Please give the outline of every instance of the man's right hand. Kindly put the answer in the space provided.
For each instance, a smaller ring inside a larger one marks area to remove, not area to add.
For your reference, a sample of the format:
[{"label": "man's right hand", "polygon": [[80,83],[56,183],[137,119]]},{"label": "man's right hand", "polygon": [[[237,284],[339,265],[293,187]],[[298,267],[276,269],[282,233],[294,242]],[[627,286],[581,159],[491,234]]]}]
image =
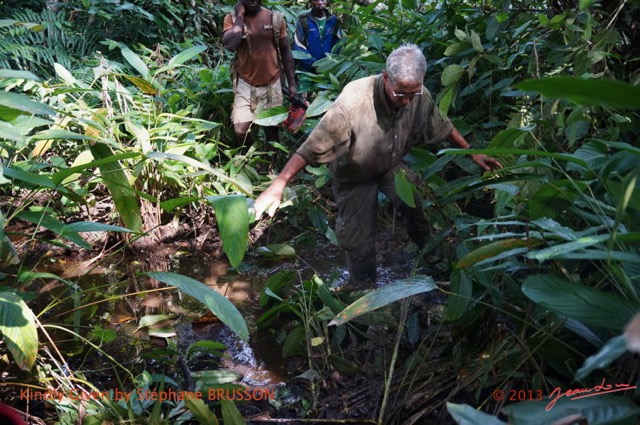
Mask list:
[{"label": "man's right hand", "polygon": [[278,176],[264,192],[255,200],[254,204],[255,220],[261,219],[262,214],[266,211],[270,217],[273,217],[281,202],[284,190],[291,179],[303,168],[307,165],[306,161],[299,153],[294,153]]},{"label": "man's right hand", "polygon": [[238,18],[236,17],[244,17],[246,9],[243,3],[241,2],[237,2],[234,7],[236,19]]},{"label": "man's right hand", "polygon": [[276,211],[281,203],[283,192],[286,185],[281,184],[276,179],[254,202],[255,219],[259,220],[265,211],[270,217],[274,216]]}]

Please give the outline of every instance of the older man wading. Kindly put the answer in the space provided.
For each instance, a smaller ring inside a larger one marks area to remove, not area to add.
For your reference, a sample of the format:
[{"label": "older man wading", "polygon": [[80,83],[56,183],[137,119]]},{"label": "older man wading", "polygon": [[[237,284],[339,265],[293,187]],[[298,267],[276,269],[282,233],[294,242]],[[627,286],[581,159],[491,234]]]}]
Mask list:
[{"label": "older man wading", "polygon": [[[448,138],[452,146],[466,149],[470,146],[448,118],[441,118],[436,104],[423,84],[426,68],[425,57],[416,45],[408,44],[394,50],[389,56],[382,74],[360,79],[347,84],[332,106],[268,188],[256,200],[254,206],[257,219],[267,210],[272,217],[281,201],[285,187],[297,173],[307,165],[327,164],[332,174],[332,187],[338,210],[335,230],[340,247],[346,251],[350,278],[346,288],[353,289],[372,287],[376,279],[376,264],[375,247],[378,191],[384,193],[406,218],[408,234],[420,248],[429,239],[430,229],[423,210],[421,196],[414,191],[416,209],[412,208],[402,201],[395,190],[394,176],[403,169],[409,181],[417,186],[420,177],[403,162],[403,157],[419,142],[434,144]],[[471,156],[472,160],[485,171],[502,168],[501,164],[494,158],[479,154]]]}]

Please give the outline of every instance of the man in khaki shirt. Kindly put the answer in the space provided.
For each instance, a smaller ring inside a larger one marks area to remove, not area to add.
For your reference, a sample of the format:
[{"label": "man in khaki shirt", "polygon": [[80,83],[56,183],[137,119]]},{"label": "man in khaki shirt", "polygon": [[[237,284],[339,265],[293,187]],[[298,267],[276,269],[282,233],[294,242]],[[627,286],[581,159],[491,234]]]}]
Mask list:
[{"label": "man in khaki shirt", "polygon": [[[448,118],[442,118],[434,101],[422,83],[426,72],[426,60],[417,46],[409,44],[396,49],[388,57],[383,74],[357,80],[347,84],[335,102],[269,187],[255,200],[255,214],[258,219],[266,210],[272,217],[281,202],[283,191],[290,180],[307,165],[327,164],[332,174],[332,186],[338,209],[336,232],[339,244],[346,252],[351,286],[372,285],[376,278],[375,243],[377,215],[377,195],[380,190],[406,216],[408,232],[414,242],[421,246],[428,240],[430,229],[422,208],[422,198],[414,191],[415,209],[402,201],[395,190],[394,176],[403,169],[411,183],[418,184],[420,178],[403,161],[403,157],[418,143],[435,144],[447,138],[453,146],[466,149],[470,146]],[[503,167],[496,159],[479,154],[470,158],[485,171]]]}]

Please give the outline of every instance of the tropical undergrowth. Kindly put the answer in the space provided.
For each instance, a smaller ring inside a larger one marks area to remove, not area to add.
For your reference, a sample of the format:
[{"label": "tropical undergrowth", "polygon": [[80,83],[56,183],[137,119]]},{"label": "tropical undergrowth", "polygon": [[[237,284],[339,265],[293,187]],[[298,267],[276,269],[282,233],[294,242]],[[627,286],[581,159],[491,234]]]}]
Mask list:
[{"label": "tropical undergrowth", "polygon": [[[639,411],[633,390],[574,401],[565,396],[548,409],[552,392],[637,383],[637,327],[631,320],[638,311],[638,115],[636,6],[609,2],[556,2],[543,10],[534,2],[512,2],[420,4],[404,1],[358,5],[336,2],[332,8],[343,19],[345,36],[331,55],[316,64],[316,72],[299,74],[301,90],[314,93],[302,131],[281,136],[278,162],[305,137],[348,81],[383,70],[385,56],[397,45],[410,41],[423,48],[429,64],[425,85],[477,152],[496,156],[506,168],[482,175],[462,151],[415,149],[407,159],[422,175],[426,186],[415,189],[400,177],[396,184],[403,197],[421,189],[438,241],[451,247],[439,273],[417,262],[409,277],[366,294],[344,295],[330,292],[331,278],[283,273],[268,277],[261,303],[267,312],[258,320],[259,332],[275,332],[284,356],[302,356],[307,360],[301,375],[311,394],[297,409],[297,415],[339,414],[320,407],[319,401],[351,383],[352,416],[363,396],[369,402],[359,417],[379,423],[500,423],[548,423],[570,417],[590,423],[632,423]],[[1,308],[4,349],[23,372],[20,384],[67,393],[99,391],[96,378],[73,353],[98,352],[120,380],[116,388],[206,389],[235,381],[214,365],[209,372],[172,374],[166,371],[204,356],[214,363],[223,347],[211,340],[182,351],[166,336],[167,345],[150,359],[166,359],[167,370],[147,362],[124,365],[101,348],[114,334],[101,321],[90,322],[97,312],[95,293],[80,281],[42,270],[25,260],[26,248],[41,245],[73,250],[103,249],[103,254],[151,248],[178,231],[190,216],[189,232],[211,225],[232,267],[241,267],[248,247],[256,247],[269,222],[252,223],[249,202],[269,181],[263,174],[274,150],[259,143],[247,150],[238,149],[228,121],[232,95],[228,54],[219,47],[219,25],[230,4],[216,8],[207,3],[157,2],[133,2],[123,9],[111,2],[66,2],[61,10],[19,11],[1,23],[0,60],[0,191],[0,260],[5,267]],[[202,285],[157,263],[106,285],[109,302],[165,290],[157,281],[195,296],[243,339],[249,336],[243,319],[234,307]],[[57,418],[133,421],[150,417],[167,422],[191,420],[214,424],[213,413],[203,402],[116,401],[103,397],[79,412],[77,399],[55,403]],[[289,190],[279,215],[288,226],[332,240],[332,206],[328,201],[326,169],[308,169]],[[151,311],[132,319],[136,331],[163,336],[176,319],[169,310]],[[263,112],[255,125],[277,125],[287,116],[284,109]],[[226,421],[242,421],[232,402],[214,405]],[[300,5],[273,4],[292,21]],[[260,246],[277,258],[289,245]],[[59,289],[49,300],[40,291],[47,284]],[[112,28],[114,15],[127,22],[127,28]],[[152,21],[153,31],[141,30]]]}]

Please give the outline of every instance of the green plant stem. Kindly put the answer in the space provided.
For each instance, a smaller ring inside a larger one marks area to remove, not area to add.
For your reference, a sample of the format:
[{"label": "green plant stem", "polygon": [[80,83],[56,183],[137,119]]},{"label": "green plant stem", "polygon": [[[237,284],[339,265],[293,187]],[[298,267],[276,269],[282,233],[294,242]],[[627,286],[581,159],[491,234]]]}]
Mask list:
[{"label": "green plant stem", "polygon": [[378,425],[384,425],[384,417],[386,406],[390,392],[392,379],[399,348],[408,314],[411,297],[403,299],[400,312],[400,320],[398,326],[396,341],[390,365],[389,366],[389,372],[385,384],[385,388],[378,419]]}]

